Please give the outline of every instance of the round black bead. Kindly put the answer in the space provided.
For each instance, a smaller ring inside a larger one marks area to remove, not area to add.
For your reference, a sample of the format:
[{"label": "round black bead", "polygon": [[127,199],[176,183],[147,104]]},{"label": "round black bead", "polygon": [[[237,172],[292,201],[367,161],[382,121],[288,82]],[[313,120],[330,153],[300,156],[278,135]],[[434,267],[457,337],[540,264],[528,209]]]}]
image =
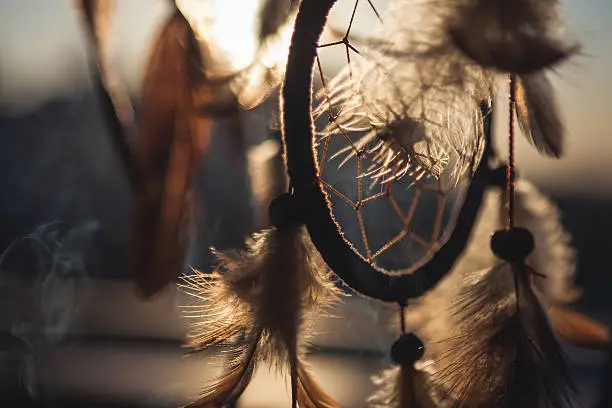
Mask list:
[{"label": "round black bead", "polygon": [[494,254],[499,258],[510,263],[520,262],[524,261],[535,248],[535,241],[533,236],[530,231],[524,228],[511,228],[506,230],[499,230],[494,233],[491,238],[491,248]]},{"label": "round black bead", "polygon": [[301,216],[297,201],[294,195],[288,193],[284,193],[276,197],[271,203],[268,210],[268,216],[271,224],[276,227],[281,227],[290,225],[294,225],[302,223]]},{"label": "round black bead", "polygon": [[394,362],[401,365],[409,365],[413,364],[423,356],[425,349],[421,340],[413,333],[404,333],[394,343],[391,348],[391,357]]}]

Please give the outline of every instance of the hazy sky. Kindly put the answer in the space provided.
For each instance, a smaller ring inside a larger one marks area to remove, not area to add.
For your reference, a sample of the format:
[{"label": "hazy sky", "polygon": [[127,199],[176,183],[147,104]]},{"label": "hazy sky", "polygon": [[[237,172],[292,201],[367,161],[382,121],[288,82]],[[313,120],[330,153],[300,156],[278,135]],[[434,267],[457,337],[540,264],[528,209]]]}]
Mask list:
[{"label": "hazy sky", "polygon": [[[525,174],[550,188],[556,188],[562,184],[578,190],[586,189],[612,196],[612,145],[608,121],[612,114],[609,102],[612,91],[612,0],[565,0],[564,5],[569,35],[583,43],[583,55],[558,70],[554,80],[558,87],[559,104],[565,114],[568,137],[567,156],[561,161],[543,159],[524,143],[520,143],[518,153],[519,161]],[[0,0],[0,105],[11,107],[37,104],[52,95],[69,92],[84,81],[84,70],[74,67],[84,67],[83,39],[69,0]],[[148,51],[146,47],[167,9],[168,0],[117,0],[118,8],[114,31],[115,59],[125,80],[133,87],[137,85],[142,62]],[[383,4],[384,0],[373,0],[375,4]],[[243,0],[224,0],[239,3]]]}]

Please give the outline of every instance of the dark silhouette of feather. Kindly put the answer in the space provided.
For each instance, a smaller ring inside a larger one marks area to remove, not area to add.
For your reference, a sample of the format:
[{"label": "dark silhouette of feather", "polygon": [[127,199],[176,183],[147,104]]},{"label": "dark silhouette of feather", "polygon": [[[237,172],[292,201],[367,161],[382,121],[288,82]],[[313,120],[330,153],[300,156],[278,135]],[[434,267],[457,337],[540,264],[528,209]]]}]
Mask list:
[{"label": "dark silhouette of feather", "polygon": [[447,31],[455,46],[467,56],[482,66],[497,69],[504,72],[520,74],[528,74],[555,65],[578,51],[578,46],[565,43],[551,34],[558,21],[556,1],[518,0],[469,0],[462,2],[457,2],[458,6],[448,21]]},{"label": "dark silhouette of feather", "polygon": [[517,83],[516,106],[516,112],[519,124],[525,137],[543,154],[559,158],[563,154],[564,129],[556,105],[553,87],[544,73],[519,76]]},{"label": "dark silhouette of feather", "polygon": [[454,401],[454,406],[474,408],[566,408],[572,406],[573,386],[567,371],[565,357],[550,328],[547,318],[530,286],[525,270],[519,265],[503,264],[492,269],[478,282],[468,285],[466,290],[455,305],[456,312],[461,327],[458,334],[450,340],[453,345],[433,376],[434,383],[447,392],[447,398]]},{"label": "dark silhouette of feather", "polygon": [[193,46],[193,34],[183,16],[177,10],[166,24],[156,40],[148,63],[141,93],[141,105],[140,136],[135,145],[135,152],[142,177],[143,185],[136,202],[136,213],[134,267],[137,285],[141,293],[146,297],[157,293],[182,272],[185,253],[188,242],[186,224],[196,196],[191,187],[191,177],[198,167],[209,143],[212,119],[194,114],[192,89],[193,77],[192,61],[197,51]]}]

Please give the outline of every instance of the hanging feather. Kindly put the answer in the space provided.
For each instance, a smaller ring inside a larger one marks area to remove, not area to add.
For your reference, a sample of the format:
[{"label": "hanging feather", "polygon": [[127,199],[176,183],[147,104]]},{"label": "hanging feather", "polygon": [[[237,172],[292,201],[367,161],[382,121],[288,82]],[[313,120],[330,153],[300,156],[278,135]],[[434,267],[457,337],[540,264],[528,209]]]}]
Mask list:
[{"label": "hanging feather", "polygon": [[516,99],[516,111],[519,125],[524,135],[542,154],[559,158],[563,154],[564,131],[556,104],[552,85],[544,73],[538,73],[518,77]]},{"label": "hanging feather", "polygon": [[[452,307],[450,299],[462,299],[471,285],[482,280],[495,265],[499,262],[491,251],[483,251],[490,244],[491,234],[504,226],[504,192],[500,187],[491,186],[485,194],[481,211],[474,226],[469,243],[451,272],[432,290],[409,305],[411,311],[406,317],[406,326],[408,330],[416,332],[428,346],[419,368],[429,379],[436,380],[439,371],[451,371],[459,366],[455,359],[455,351],[465,346],[463,341],[467,339],[461,314],[451,313],[460,303]],[[589,335],[590,330],[585,332],[577,326],[575,331],[568,333],[568,322],[558,321],[553,316],[559,305],[576,299],[577,290],[573,284],[576,262],[575,250],[571,247],[571,238],[562,225],[560,212],[556,206],[526,180],[520,179],[516,182],[515,215],[515,225],[531,228],[535,241],[535,249],[526,260],[535,270],[545,277],[532,277],[532,284],[546,310],[550,304],[551,324],[556,333],[564,337],[572,335],[574,339]],[[434,381],[428,392],[438,406],[452,405],[453,399],[449,392],[449,385]],[[507,290],[513,290],[510,283]]]},{"label": "hanging feather", "polygon": [[[141,107],[140,136],[133,149],[137,159],[142,177],[142,188],[137,198],[136,209],[134,267],[138,288],[146,298],[158,292],[182,272],[188,238],[186,221],[196,198],[191,188],[191,177],[200,165],[209,143],[212,119],[196,114],[194,107],[194,95],[192,91],[194,72],[192,61],[199,59],[192,32],[186,21],[176,9],[156,39],[148,64],[141,92]],[[200,88],[197,95],[201,99],[212,96],[212,91]]]},{"label": "hanging feather", "polygon": [[498,407],[507,408],[530,407],[572,407],[572,381],[568,374],[563,352],[551,331],[547,318],[530,286],[526,270],[519,265],[505,263],[484,272],[481,280],[468,286],[454,307],[461,324],[460,334],[451,340],[446,362],[433,374],[433,381],[448,393],[449,397],[460,407]]},{"label": "hanging feather", "polygon": [[[293,407],[310,408],[329,408],[338,407],[336,403],[321,390],[309,373],[302,360],[303,350],[307,336],[311,330],[308,325],[314,315],[338,297],[339,290],[330,279],[331,273],[314,247],[304,227],[296,224],[274,223],[283,226],[266,230],[248,239],[246,249],[223,253],[215,252],[219,263],[212,276],[199,273],[185,277],[184,289],[204,303],[195,307],[195,316],[205,319],[194,326],[194,330],[189,336],[187,345],[196,351],[217,345],[223,345],[228,348],[231,356],[229,370],[222,378],[205,389],[200,398],[188,406],[193,408],[225,406],[240,396],[248,384],[255,368],[262,363],[282,368],[289,366],[291,377]],[[272,222],[279,219],[271,214]]]},{"label": "hanging feather", "polygon": [[558,33],[561,19],[558,10],[558,0],[459,0],[449,7],[452,9],[446,22],[446,29],[455,46],[467,56],[483,67],[492,68],[509,73],[526,74],[553,66],[578,51],[578,45],[567,44],[559,38]]}]

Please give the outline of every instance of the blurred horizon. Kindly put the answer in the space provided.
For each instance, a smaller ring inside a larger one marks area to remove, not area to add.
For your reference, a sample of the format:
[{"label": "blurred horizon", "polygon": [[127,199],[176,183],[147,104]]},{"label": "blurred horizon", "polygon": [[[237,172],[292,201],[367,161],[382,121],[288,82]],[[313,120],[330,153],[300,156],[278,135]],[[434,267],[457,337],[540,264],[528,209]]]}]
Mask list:
[{"label": "blurred horizon", "polygon": [[[582,195],[596,197],[612,197],[612,184],[608,180],[607,173],[612,171],[612,144],[607,118],[611,111],[608,107],[608,99],[612,92],[612,49],[607,42],[612,36],[612,26],[607,22],[612,15],[612,2],[604,0],[592,0],[586,1],[566,0],[564,6],[569,39],[580,41],[583,46],[581,54],[550,74],[557,88],[557,99],[565,120],[567,131],[566,155],[560,160],[544,159],[523,139],[519,140],[517,153],[518,163],[524,175],[541,186],[562,195]],[[9,0],[3,2],[0,18],[0,116],[27,115],[50,101],[69,97],[77,98],[91,91],[85,55],[85,44],[77,14],[68,0]],[[149,46],[170,8],[166,0],[118,0],[116,14],[111,33],[111,63],[115,66],[130,94],[137,96],[143,65],[149,51]],[[361,6],[355,29],[363,33],[373,20],[372,12]],[[346,16],[347,1],[340,1],[331,23]],[[497,129],[503,132],[506,120],[502,114],[497,122]],[[387,0],[379,0],[374,2],[381,10],[385,9]],[[501,145],[499,152],[506,152]]]}]

